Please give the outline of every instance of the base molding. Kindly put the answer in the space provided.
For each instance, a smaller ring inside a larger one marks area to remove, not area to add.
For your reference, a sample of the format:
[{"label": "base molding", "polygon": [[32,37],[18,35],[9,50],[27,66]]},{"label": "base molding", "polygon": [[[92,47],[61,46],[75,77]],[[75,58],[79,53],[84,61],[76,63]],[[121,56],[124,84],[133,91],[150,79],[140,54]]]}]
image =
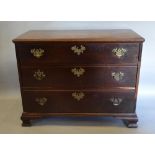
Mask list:
[{"label": "base molding", "polygon": [[137,122],[138,122],[138,118],[136,114],[137,113],[31,113],[23,112],[21,118],[22,122],[22,126],[27,127],[31,126],[32,124],[31,125],[31,120],[46,118],[54,116],[83,116],[83,117],[85,116],[89,117],[94,116],[113,117],[115,117],[117,119],[121,119],[128,128],[136,128],[138,127]]}]

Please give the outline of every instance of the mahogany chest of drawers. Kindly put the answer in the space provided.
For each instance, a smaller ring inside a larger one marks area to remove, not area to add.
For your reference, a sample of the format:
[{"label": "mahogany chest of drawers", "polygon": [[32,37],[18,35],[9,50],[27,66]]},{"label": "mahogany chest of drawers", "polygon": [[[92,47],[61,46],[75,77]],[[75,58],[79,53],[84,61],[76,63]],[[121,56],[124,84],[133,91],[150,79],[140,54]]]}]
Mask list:
[{"label": "mahogany chest of drawers", "polygon": [[13,40],[15,44],[19,76],[21,91],[23,110],[21,118],[23,126],[31,126],[31,120],[47,117],[56,116],[109,116],[118,118],[123,120],[128,127],[137,127],[136,103],[141,60],[142,46],[144,39],[132,30],[124,29],[115,29],[111,30],[42,30],[30,31],[20,36]]}]

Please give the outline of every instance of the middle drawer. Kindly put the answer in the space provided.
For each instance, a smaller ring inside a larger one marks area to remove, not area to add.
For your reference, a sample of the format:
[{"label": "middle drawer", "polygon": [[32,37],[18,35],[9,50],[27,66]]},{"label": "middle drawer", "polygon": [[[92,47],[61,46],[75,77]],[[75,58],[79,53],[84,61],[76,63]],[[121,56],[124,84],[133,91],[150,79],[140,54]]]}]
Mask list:
[{"label": "middle drawer", "polygon": [[53,89],[79,89],[100,88],[102,89],[108,87],[106,88],[113,87],[135,87],[137,67],[135,66],[115,67],[110,66],[94,67],[82,66],[76,67],[78,66],[66,67],[68,66],[60,67],[47,67],[44,66],[40,67],[33,67],[35,68],[24,67],[21,69],[22,79],[22,87],[49,87]]}]

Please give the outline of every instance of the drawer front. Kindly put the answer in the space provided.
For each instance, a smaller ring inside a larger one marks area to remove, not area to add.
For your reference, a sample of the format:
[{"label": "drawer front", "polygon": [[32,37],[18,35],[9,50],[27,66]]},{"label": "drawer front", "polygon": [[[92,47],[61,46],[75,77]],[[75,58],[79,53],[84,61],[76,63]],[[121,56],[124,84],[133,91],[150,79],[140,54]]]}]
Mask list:
[{"label": "drawer front", "polygon": [[127,92],[129,93],[121,92],[101,92],[77,91],[56,91],[58,92],[52,91],[23,91],[23,106],[24,112],[28,112],[53,113],[133,113],[135,109],[135,101],[134,92]]},{"label": "drawer front", "polygon": [[121,64],[121,63],[125,64],[132,63],[130,64],[137,63],[138,59],[139,45],[138,43],[50,43],[46,45],[42,44],[34,45],[20,45],[16,46],[17,51],[20,61],[21,64],[24,65],[40,63],[50,63],[55,64],[59,63],[66,64]]},{"label": "drawer front", "polygon": [[25,87],[50,87],[53,89],[71,89],[100,88],[102,89],[108,87],[135,87],[136,77],[137,67],[130,66],[124,67],[107,67],[109,66],[103,67],[90,67],[86,66],[82,67],[82,66],[78,67],[72,66],[74,67],[51,67],[45,68],[47,67],[29,68],[22,68],[22,82],[23,80],[22,86]]}]

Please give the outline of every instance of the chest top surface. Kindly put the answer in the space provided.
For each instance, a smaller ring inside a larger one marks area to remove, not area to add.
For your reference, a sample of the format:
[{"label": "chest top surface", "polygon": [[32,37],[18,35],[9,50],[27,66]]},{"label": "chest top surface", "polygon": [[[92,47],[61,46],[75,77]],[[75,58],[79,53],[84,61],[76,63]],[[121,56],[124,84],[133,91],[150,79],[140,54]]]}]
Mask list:
[{"label": "chest top surface", "polygon": [[101,30],[32,30],[25,33],[19,36],[13,40],[14,43],[31,42],[49,42],[58,41],[65,42],[79,41],[98,42],[143,42],[144,40],[144,38],[139,35],[135,32],[129,29],[105,29]]}]

